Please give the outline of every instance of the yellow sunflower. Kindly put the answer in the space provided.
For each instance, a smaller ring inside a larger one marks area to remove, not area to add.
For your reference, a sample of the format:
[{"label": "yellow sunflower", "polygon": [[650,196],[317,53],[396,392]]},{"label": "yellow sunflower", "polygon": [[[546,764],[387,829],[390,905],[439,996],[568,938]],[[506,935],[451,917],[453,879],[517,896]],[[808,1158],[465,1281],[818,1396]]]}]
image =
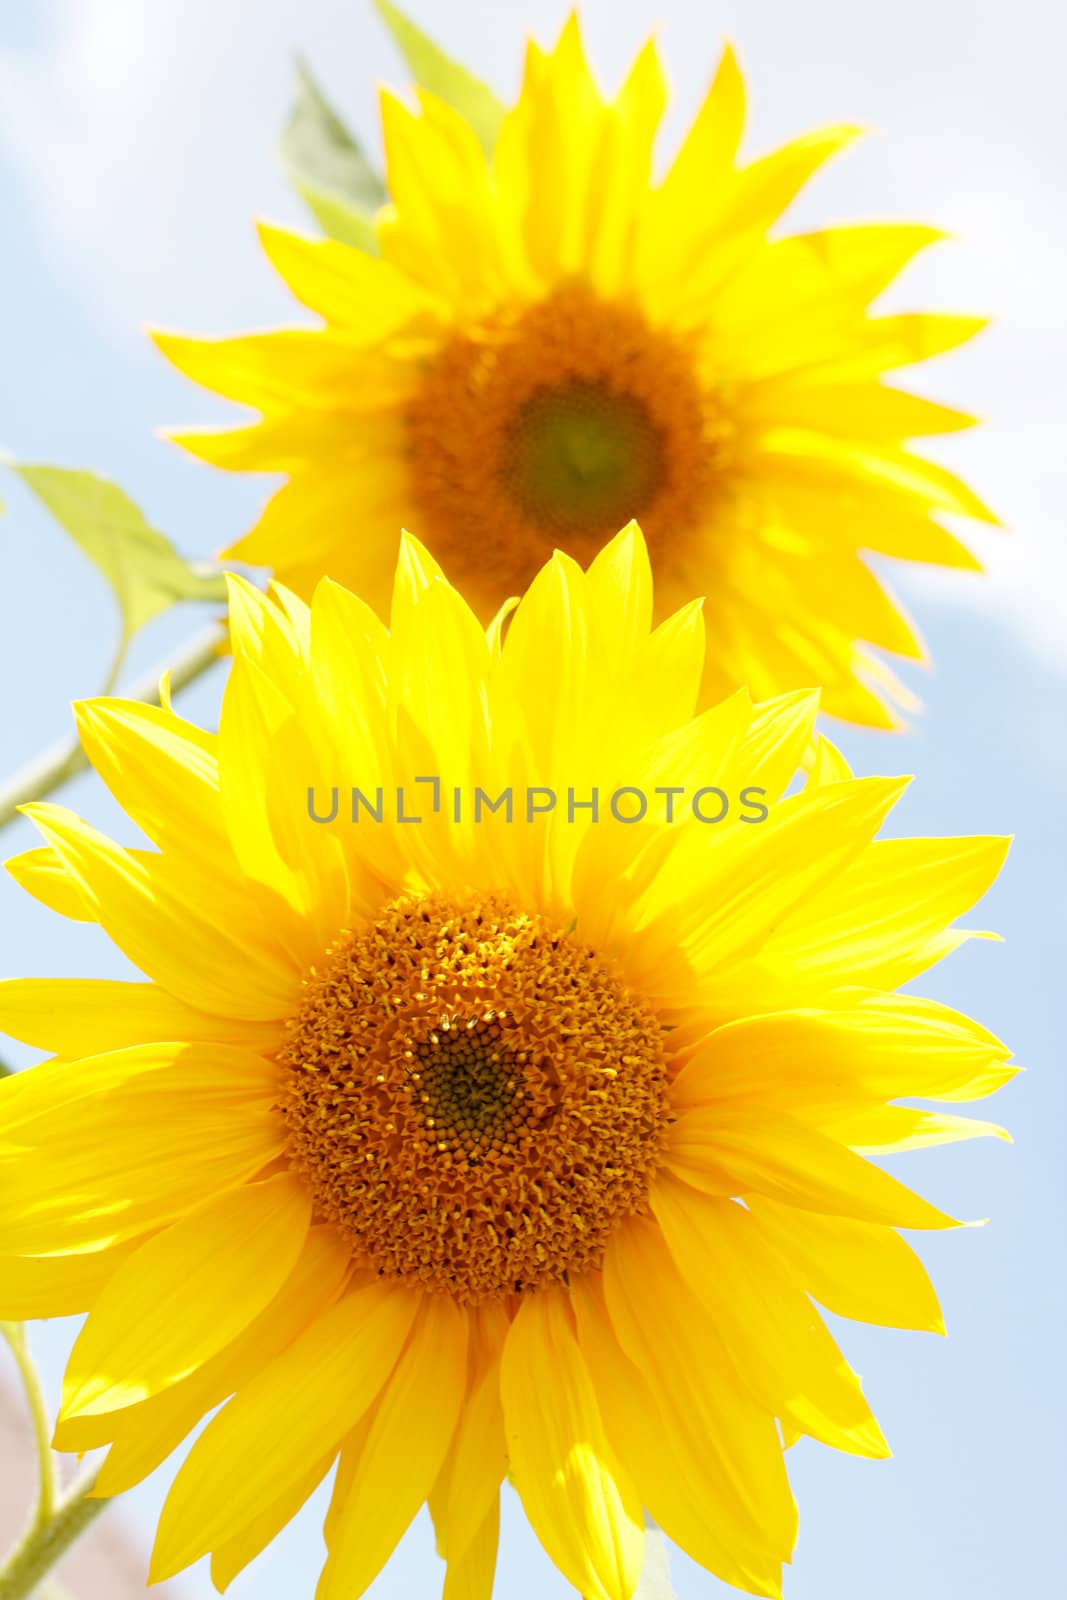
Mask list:
[{"label": "yellow sunflower", "polygon": [[419,543],[404,539],[387,630],[367,604],[325,579],[311,602],[233,583],[234,660],[216,735],[159,708],[103,698],[78,707],[83,741],[96,769],[155,848],[123,848],[53,804],[28,807],[46,843],[10,865],[25,887],[66,915],[99,924],[149,981],[12,981],[0,986],[3,1027],[56,1058],[0,1085],[0,1317],[88,1314],[68,1366],[56,1443],[74,1451],[110,1444],[97,1493],[111,1496],[146,1476],[222,1401],[180,1468],[161,1515],[151,1575],[165,1577],[210,1551],[221,1588],[273,1538],[337,1463],[318,1600],[353,1600],[371,1581],[424,1501],[430,1501],[450,1597],[487,1600],[493,1584],[501,1480],[510,1476],[546,1553],[587,1600],[630,1600],[641,1567],[645,1510],[700,1563],[745,1591],[776,1596],[797,1529],[782,1447],[801,1433],[867,1457],[888,1452],[860,1386],[808,1296],[848,1318],[940,1331],[938,1303],[920,1262],[895,1230],[951,1227],[953,1221],[867,1157],[1000,1130],[894,1100],[976,1100],[1013,1076],[1003,1045],[975,1023],[933,1001],[891,992],[965,939],[950,927],[997,875],[1005,844],[991,838],[874,840],[905,780],[853,778],[825,740],[803,791],[784,793],[812,734],[816,697],[797,693],[755,706],[745,691],[696,715],[705,643],[699,603],[653,627],[652,575],[640,533],[626,529],[584,570],[556,553],[509,617],[486,630]]},{"label": "yellow sunflower", "polygon": [[978,563],[936,519],[947,513],[993,521],[988,509],[952,474],[908,448],[906,441],[967,426],[972,417],[883,383],[884,374],[954,347],[983,326],[975,316],[871,313],[871,303],[938,230],[911,224],[858,224],[783,236],[771,232],[804,183],[858,131],[838,126],[806,136],[753,163],[738,164],[745,104],[742,78],[729,50],[684,143],[660,182],[653,177],[653,145],[667,96],[655,45],[647,44],[614,101],[601,98],[572,18],[550,54],[530,44],[521,96],[504,118],[490,157],[458,112],[421,90],[414,112],[387,91],[380,97],[390,203],[375,223],[380,255],[264,225],[261,240],[278,273],[325,325],[216,340],[156,335],[170,361],[201,384],[262,413],[248,427],[174,435],[194,455],[223,468],[287,474],[254,528],[224,554],[266,568],[306,598],[323,572],[361,592],[385,614],[400,526],[411,527],[446,564],[483,620],[527,584],[556,545],[585,562],[632,516],[643,523],[657,572],[662,615],[695,594],[706,594],[710,635],[705,699],[744,684],[760,697],[821,683],[827,712],[863,723],[895,726],[894,705],[915,704],[870,645],[916,659],[924,652],[911,625],[860,552],[968,568]]}]

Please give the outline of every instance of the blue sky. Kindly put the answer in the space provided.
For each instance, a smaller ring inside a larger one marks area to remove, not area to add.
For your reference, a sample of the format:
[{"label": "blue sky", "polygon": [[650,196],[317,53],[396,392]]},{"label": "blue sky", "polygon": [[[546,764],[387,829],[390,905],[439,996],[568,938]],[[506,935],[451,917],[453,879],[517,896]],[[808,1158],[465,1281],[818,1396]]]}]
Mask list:
[{"label": "blue sky", "polygon": [[[1002,4],[907,0],[879,9],[832,0],[659,1],[592,0],[582,9],[596,62],[610,82],[651,26],[658,27],[677,93],[670,129],[676,134],[706,83],[723,36],[733,37],[751,81],[753,151],[819,122],[859,119],[873,134],[814,186],[796,221],[909,216],[946,225],[957,236],[913,270],[894,302],[994,311],[997,327],[924,378],[926,391],[986,415],[986,427],[941,449],[1000,510],[1011,531],[983,538],[987,578],[894,571],[894,582],[924,626],[937,670],[912,676],[927,709],[907,738],[846,734],[840,740],[861,772],[917,772],[893,831],[1016,834],[1008,869],[976,918],[1006,943],[975,942],[925,980],[922,991],[974,1013],[1014,1045],[1029,1070],[992,1112],[1014,1130],[1014,1148],[982,1142],[907,1159],[907,1175],[958,1215],[991,1216],[989,1227],[923,1241],[947,1310],[949,1341],[844,1325],[838,1330],[874,1401],[896,1455],[890,1463],[858,1462],[805,1442],[792,1455],[802,1534],[786,1600],[972,1600],[1048,1592],[1062,1570],[1064,1245],[1064,1006],[1067,635],[1062,376],[1067,357],[1060,78],[1064,34],[1043,0]],[[0,23],[0,208],[5,219],[5,291],[0,311],[5,390],[0,442],[19,458],[94,467],[114,475],[189,555],[206,556],[252,519],[264,485],[211,474],[153,437],[158,424],[221,419],[225,410],[171,373],[140,332],[146,321],[210,333],[294,316],[254,243],[253,215],[300,222],[272,151],[289,96],[291,50],[301,48],[372,149],[376,141],[372,82],[404,82],[396,56],[361,0],[174,0],[166,9],[124,0],[9,0]],[[105,671],[116,621],[105,586],[12,480],[3,484],[0,770],[6,772],[69,727],[68,699],[94,691]],[[411,11],[505,94],[516,85],[523,31],[549,38],[565,9],[553,0],[412,0]],[[45,912],[0,882],[0,966],[4,974],[121,974],[124,965],[101,938]],[[231,1591],[236,1597],[311,1595],[321,1555],[316,1504]],[[500,1600],[564,1600],[566,1591],[511,1505],[498,1582]],[[419,1523],[371,1592],[376,1600],[434,1593],[439,1577],[426,1526]],[[135,645],[130,671],[154,665],[203,620],[188,612],[155,622]],[[168,1477],[164,1471],[116,1511],[145,1544]],[[63,798],[102,826],[123,825],[92,779],[80,779]],[[731,1593],[676,1554],[672,1565],[680,1600]],[[72,1328],[56,1323],[36,1336],[54,1388]],[[185,705],[210,720],[219,682],[203,682]],[[200,1568],[179,1585],[186,1600],[213,1593]],[[22,824],[5,839],[5,855],[32,843]]]}]

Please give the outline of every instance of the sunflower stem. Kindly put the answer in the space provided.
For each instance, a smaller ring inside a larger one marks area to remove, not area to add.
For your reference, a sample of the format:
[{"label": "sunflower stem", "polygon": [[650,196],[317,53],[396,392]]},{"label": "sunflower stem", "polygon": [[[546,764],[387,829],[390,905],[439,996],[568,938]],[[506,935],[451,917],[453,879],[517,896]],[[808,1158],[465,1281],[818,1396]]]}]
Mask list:
[{"label": "sunflower stem", "polygon": [[36,1366],[29,1352],[24,1329],[20,1323],[0,1322],[0,1328],[14,1358],[25,1393],[34,1434],[38,1463],[38,1497],[33,1526],[47,1522],[53,1513],[56,1496],[55,1464],[50,1444],[51,1428],[45,1397]]},{"label": "sunflower stem", "polygon": [[97,1474],[94,1468],[76,1480],[69,1490],[56,1504],[46,1522],[35,1520],[23,1538],[0,1568],[0,1600],[45,1600],[40,1587],[53,1567],[108,1503],[107,1499],[87,1499]]},{"label": "sunflower stem", "polygon": [[[41,799],[54,792],[87,767],[88,763],[77,737],[73,736],[58,742],[23,766],[0,790],[0,830],[16,820],[21,806]],[[154,705],[160,704],[159,681],[163,671],[169,671],[172,692],[176,693],[203,675],[219,658],[220,631],[216,623],[195,637],[163,668],[146,675],[124,692],[123,697]]]},{"label": "sunflower stem", "polygon": [[28,1348],[24,1328],[18,1323],[2,1322],[0,1328],[16,1363],[25,1393],[34,1434],[38,1463],[38,1498],[26,1533],[0,1567],[0,1600],[29,1600],[64,1600],[64,1590],[54,1582],[43,1585],[42,1581],[77,1537],[106,1504],[106,1500],[85,1499],[96,1478],[95,1467],[81,1477],[62,1496],[57,1489],[55,1458],[51,1449],[51,1422],[39,1375]]}]

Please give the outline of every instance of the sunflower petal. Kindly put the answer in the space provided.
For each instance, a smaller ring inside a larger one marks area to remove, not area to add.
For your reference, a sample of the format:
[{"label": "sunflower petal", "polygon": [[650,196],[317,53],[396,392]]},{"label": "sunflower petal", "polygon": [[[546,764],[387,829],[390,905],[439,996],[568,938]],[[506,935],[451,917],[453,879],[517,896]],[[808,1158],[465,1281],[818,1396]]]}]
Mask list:
[{"label": "sunflower petal", "polygon": [[718,1334],[675,1267],[659,1227],[649,1219],[631,1218],[614,1232],[604,1259],[604,1298],[618,1342],[640,1372],[654,1400],[666,1454],[673,1457],[677,1476],[697,1471],[695,1482],[714,1483],[714,1503],[725,1526],[739,1529],[739,1548],[762,1552],[763,1567],[789,1559],[796,1536],[796,1513],[772,1416],[754,1403],[746,1388],[735,1381]]},{"label": "sunflower petal", "polygon": [[[317,1592],[318,1600],[356,1600],[374,1579],[434,1484],[454,1431],[465,1389],[468,1324],[467,1312],[444,1295],[425,1296],[408,1343],[380,1397],[340,1509],[327,1560]],[[413,1432],[413,1417],[420,1420]]]},{"label": "sunflower petal", "polygon": [[748,1213],[735,1203],[702,1195],[667,1174],[661,1174],[651,1193],[652,1207],[678,1268],[718,1328],[739,1379],[773,1415],[829,1445],[864,1456],[884,1457],[890,1452],[855,1377],[806,1295],[781,1267],[775,1254],[766,1248]]},{"label": "sunflower petal", "polygon": [[706,1439],[686,1423],[685,1412],[671,1386],[662,1385],[662,1396],[653,1393],[643,1374],[622,1349],[610,1321],[599,1276],[590,1274],[573,1284],[572,1295],[580,1340],[612,1443],[631,1468],[640,1497],[664,1532],[696,1561],[722,1579],[747,1592],[780,1600],[783,1551],[769,1540],[764,1529],[738,1517],[729,1469],[724,1466],[716,1436]]},{"label": "sunflower petal", "polygon": [[811,1294],[835,1314],[879,1325],[944,1333],[944,1323],[937,1297],[924,1266],[910,1246],[893,1229],[841,1217],[831,1217],[780,1203],[762,1195],[751,1195],[746,1203],[760,1234],[794,1270]]},{"label": "sunflower petal", "polygon": [[41,903],[58,914],[75,921],[92,922],[96,920],[94,901],[77,880],[73,878],[59,854],[48,846],[27,851],[5,862],[6,869],[17,884]]},{"label": "sunflower petal", "polygon": [[530,1521],[550,1557],[579,1592],[591,1600],[631,1600],[643,1561],[644,1527],[640,1504],[606,1437],[589,1373],[574,1333],[565,1295],[548,1291],[524,1299],[509,1333],[500,1373],[511,1473]]},{"label": "sunflower petal", "polygon": [[[178,858],[122,849],[63,808],[37,803],[26,810],[93,907],[94,917],[127,955],[149,975],[194,1008],[263,1021],[286,1015],[292,1010],[299,991],[299,974],[262,937],[262,907],[247,893],[237,922],[228,916],[226,927],[192,903],[201,885],[191,878],[187,863]],[[217,905],[225,885],[218,877],[210,887],[204,884],[201,905]],[[228,913],[238,909],[231,896]]]},{"label": "sunflower petal", "polygon": [[310,1223],[310,1196],[304,1183],[285,1172],[258,1184],[243,1185],[212,1199],[146,1243],[119,1267],[96,1302],[73,1348],[64,1383],[61,1419],[118,1410],[158,1393],[188,1376],[240,1333],[275,1295],[297,1259]]},{"label": "sunflower petal", "polygon": [[712,1195],[744,1195],[753,1192],[806,1209],[890,1226],[924,1229],[960,1226],[956,1221],[834,1139],[790,1117],[741,1107],[720,1105],[688,1111],[671,1127],[666,1163],[670,1171],[695,1188]]},{"label": "sunflower petal", "polygon": [[[366,1411],[382,1389],[411,1327],[417,1307],[416,1296],[375,1282],[352,1291],[321,1316],[274,1361],[245,1385],[200,1435],[175,1480],[162,1512],[150,1569],[150,1583],[175,1573],[212,1549],[236,1539],[264,1508],[306,1477]],[[284,1431],[275,1426],[279,1415],[287,1418]]]},{"label": "sunflower petal", "polygon": [[311,1228],[295,1266],[266,1308],[232,1341],[189,1376],[146,1400],[121,1411],[81,1417],[58,1424],[54,1443],[57,1449],[85,1450],[110,1443],[109,1453],[98,1474],[94,1492],[103,1496],[113,1496],[135,1486],[158,1467],[210,1411],[248,1381],[278,1355],[338,1298],[350,1267],[350,1254],[341,1237],[328,1224]]},{"label": "sunflower petal", "polygon": [[69,1256],[0,1256],[0,1320],[15,1321],[79,1314],[86,1310],[128,1253],[129,1246],[119,1245],[112,1248]]},{"label": "sunflower petal", "polygon": [[287,1484],[280,1494],[269,1495],[250,1521],[244,1525],[239,1533],[216,1548],[212,1554],[210,1566],[211,1581],[220,1593],[225,1592],[234,1579],[269,1545],[297,1514],[327,1475],[334,1462],[335,1453],[331,1451],[317,1462],[300,1477]]},{"label": "sunflower petal", "polygon": [[115,979],[14,979],[0,981],[0,1027],[14,1038],[55,1055],[88,1056],[140,1044],[168,1040],[241,1045],[266,1055],[282,1041],[282,1026],[277,1023],[260,1023],[211,1015],[187,1006],[154,984]]},{"label": "sunflower petal", "polygon": [[283,1152],[286,1130],[276,1111],[276,1069],[254,1054],[222,1045],[151,1044],[124,1049],[80,1061],[43,1064],[9,1081],[18,1091],[9,1095],[0,1085],[0,1197],[7,1250],[26,1255],[63,1255],[104,1249],[170,1222],[209,1196],[248,1180]]},{"label": "sunflower petal", "polygon": [[491,1506],[468,1545],[460,1556],[449,1557],[441,1600],[492,1600],[498,1548],[500,1515],[499,1493],[495,1493]]},{"label": "sunflower petal", "polygon": [[966,1101],[992,1093],[1016,1074],[1008,1063],[1011,1052],[1000,1040],[959,1012],[920,997],[854,989],[842,994],[840,1009],[808,1008],[740,1019],[711,1032],[693,1051],[672,1084],[672,1102],[678,1110],[719,1102],[742,1103],[820,1120],[904,1097]]},{"label": "sunflower petal", "polygon": [[325,318],[371,345],[394,333],[427,311],[434,301],[388,262],[331,238],[310,239],[265,222],[259,222],[259,237],[269,260],[298,299]]}]

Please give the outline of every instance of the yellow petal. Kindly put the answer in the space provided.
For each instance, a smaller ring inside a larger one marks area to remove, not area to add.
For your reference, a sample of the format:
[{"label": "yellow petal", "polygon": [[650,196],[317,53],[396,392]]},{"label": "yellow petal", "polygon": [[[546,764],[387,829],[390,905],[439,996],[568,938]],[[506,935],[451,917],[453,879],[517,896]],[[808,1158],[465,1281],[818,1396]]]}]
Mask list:
[{"label": "yellow petal", "polygon": [[632,522],[601,549],[586,572],[586,590],[595,652],[615,672],[632,670],[634,655],[651,632],[653,599],[652,569],[645,540],[638,523]]},{"label": "yellow petal", "polygon": [[64,1382],[61,1419],[118,1410],[158,1393],[188,1376],[234,1339],[272,1299],[292,1269],[306,1237],[311,1211],[310,1193],[301,1179],[285,1172],[258,1184],[243,1185],[213,1198],[149,1241],[121,1264],[99,1297],[74,1345]]},{"label": "yellow petal", "polygon": [[441,1600],[492,1600],[499,1536],[499,1492],[493,1496],[492,1505],[461,1556],[449,1558]]},{"label": "yellow petal", "polygon": [[23,1321],[39,1318],[79,1314],[87,1309],[128,1253],[129,1246],[118,1245],[113,1248],[70,1256],[0,1256],[0,1320]]},{"label": "yellow petal", "polygon": [[533,761],[546,773],[561,770],[573,755],[581,730],[582,693],[588,676],[588,637],[585,577],[578,565],[558,551],[533,580],[513,616],[503,649],[501,678],[524,721]]},{"label": "yellow petal", "polygon": [[549,1290],[524,1298],[505,1344],[501,1382],[511,1472],[528,1517],[547,1553],[570,1583],[589,1600],[631,1600],[643,1561],[644,1527],[640,1504],[627,1475],[607,1440],[589,1373],[575,1336],[565,1293]]},{"label": "yellow petal", "polygon": [[161,849],[177,848],[216,867],[229,856],[219,804],[216,740],[163,708],[109,698],[83,701],[74,706],[79,735],[87,757],[127,813]]},{"label": "yellow petal", "polygon": [[854,776],[852,769],[839,749],[824,734],[820,734],[817,740],[815,754],[809,774],[809,782],[816,785],[847,781]]},{"label": "yellow petal", "polygon": [[758,784],[769,803],[781,798],[799,770],[805,752],[811,743],[820,706],[818,690],[806,689],[778,696],[756,705],[745,736],[722,773],[723,783]]},{"label": "yellow petal", "polygon": [[882,1457],[890,1453],[856,1378],[802,1289],[782,1269],[774,1252],[767,1248],[747,1212],[732,1201],[711,1199],[664,1173],[658,1177],[649,1199],[676,1265],[716,1325],[739,1380],[772,1415],[831,1446],[860,1455]]},{"label": "yellow petal", "polygon": [[833,882],[794,908],[761,953],[769,974],[782,974],[787,982],[815,987],[847,969],[849,982],[892,989],[921,972],[947,952],[946,932],[955,919],[971,908],[997,877],[1011,843],[1007,839],[975,836],[967,838],[897,839],[876,841]]},{"label": "yellow petal", "polygon": [[782,213],[803,187],[828,159],[853,142],[862,130],[856,127],[841,125],[817,130],[792,141],[746,167],[739,172],[723,229],[742,231],[748,228],[767,229]]},{"label": "yellow petal", "polygon": [[975,315],[942,313],[900,313],[870,319],[856,343],[855,350],[838,364],[837,370],[852,375],[870,375],[927,359],[946,352],[971,339],[988,326],[989,318]]},{"label": "yellow petal", "polygon": [[656,628],[640,651],[634,681],[640,703],[646,699],[655,701],[660,729],[675,727],[695,713],[705,663],[706,631],[702,600],[692,600],[668,617]]},{"label": "yellow petal", "polygon": [[[226,688],[220,717],[219,750],[223,781],[221,808],[235,856],[247,878],[270,889],[304,918],[312,908],[306,885],[284,858],[272,824],[267,784],[271,753],[295,712],[279,687],[247,652],[237,655]],[[301,817],[302,833],[310,845],[319,835]],[[298,954],[309,961],[314,959],[314,940]]]},{"label": "yellow petal", "polygon": [[368,352],[359,336],[336,330],[284,329],[232,338],[193,338],[151,330],[153,342],[178,370],[198,383],[233,400],[266,411],[285,412],[307,407],[320,412],[346,412],[356,423],[361,413],[382,404],[400,403],[413,394],[417,375],[413,364],[389,359],[377,351]]},{"label": "yellow petal", "polygon": [[451,1561],[458,1561],[477,1538],[491,1509],[498,1504],[499,1487],[508,1467],[500,1384],[500,1360],[510,1322],[500,1302],[483,1302],[472,1313],[469,1383],[452,1446],[430,1498],[439,1554]]},{"label": "yellow petal", "polygon": [[677,228],[692,241],[687,253],[679,257],[681,268],[676,277],[674,315],[683,319],[707,319],[708,309],[721,285],[753,259],[766,233],[825,162],[857,137],[859,129],[840,125],[819,130],[792,141],[734,173],[714,196],[711,207],[705,203],[691,212],[691,219],[677,218]]},{"label": "yellow petal", "polygon": [[666,1163],[671,1172],[701,1191],[716,1195],[762,1194],[805,1209],[893,1226],[922,1229],[960,1225],[886,1173],[836,1141],[794,1118],[764,1110],[723,1104],[685,1112],[670,1129]]},{"label": "yellow petal", "polygon": [[673,1264],[658,1226],[649,1219],[631,1218],[615,1230],[604,1259],[604,1296],[616,1337],[652,1394],[664,1435],[664,1450],[675,1456],[675,1471],[683,1477],[694,1460],[705,1462],[698,1479],[715,1482],[714,1503],[737,1529],[739,1548],[762,1550],[765,1563],[788,1560],[796,1535],[796,1517],[774,1421],[736,1381],[717,1332]]},{"label": "yellow petal", "polygon": [[798,540],[809,558],[826,561],[827,547],[852,554],[859,548],[902,558],[970,570],[981,570],[981,562],[933,519],[935,513],[890,485],[858,484],[841,478],[819,484],[777,474],[773,481],[760,485],[765,529],[776,529],[779,539],[784,529],[795,544]]},{"label": "yellow petal", "polygon": [[331,238],[310,239],[261,221],[258,232],[266,255],[295,295],[311,309],[369,344],[378,342],[425,312],[434,303],[428,295],[389,263]]},{"label": "yellow petal", "polygon": [[50,1053],[72,1057],[93,1055],[137,1044],[171,1040],[239,1045],[266,1055],[283,1041],[281,1023],[259,1023],[210,1015],[183,1004],[154,984],[102,979],[15,979],[0,981],[0,1027],[11,1036]]},{"label": "yellow petal", "polygon": [[982,1137],[991,1137],[1010,1143],[1012,1138],[1005,1128],[987,1121],[896,1106],[879,1106],[837,1114],[822,1123],[824,1130],[857,1152],[874,1155],[920,1149]]},{"label": "yellow petal", "polygon": [[633,279],[633,247],[650,180],[655,137],[667,106],[668,92],[663,66],[654,40],[648,40],[639,53],[605,121],[597,153],[586,216],[586,240],[582,263],[600,294],[611,295],[626,291]]},{"label": "yellow petal", "polygon": [[745,113],[745,87],[735,53],[729,44],[724,50],[709,90],[661,186],[662,202],[676,206],[684,213],[703,202],[710,188],[722,183],[733,167],[743,132]]},{"label": "yellow petal", "polygon": [[246,895],[243,916],[236,926],[228,915],[223,927],[218,905],[226,885],[218,876],[210,886],[200,883],[179,856],[156,857],[144,852],[124,850],[62,808],[37,803],[26,810],[91,903],[95,917],[124,952],[149,975],[194,1008],[263,1021],[291,1014],[299,1000],[299,974],[263,936],[261,908]]},{"label": "yellow petal", "polygon": [[795,386],[859,383],[872,389],[884,369],[872,349],[868,304],[918,252],[944,236],[936,229],[908,224],[873,224],[831,228],[767,241],[745,258],[740,268],[720,276],[706,309],[716,333],[711,350],[718,371],[734,372],[743,388],[736,401],[742,415],[768,415],[773,396],[781,390],[787,399]]},{"label": "yellow petal", "polygon": [[821,431],[837,437],[870,439],[905,440],[931,434],[957,431],[974,424],[974,416],[894,388],[878,384],[803,382],[795,381],[787,386],[784,382],[762,384],[745,407],[750,417],[757,423],[764,422],[773,427],[792,426]]},{"label": "yellow petal", "polygon": [[741,354],[748,379],[809,362],[811,371],[821,371],[820,360],[853,346],[857,325],[868,305],[918,253],[946,237],[940,229],[908,223],[843,224],[773,239],[747,264],[746,270],[724,283],[716,299],[714,314],[719,335]]},{"label": "yellow petal", "polygon": [[417,1308],[417,1296],[374,1281],[351,1292],[318,1319],[273,1362],[251,1380],[210,1423],[197,1440],[175,1480],[162,1511],[150,1568],[150,1583],[171,1575],[210,1551],[237,1538],[268,1505],[302,1481],[368,1409],[384,1385],[407,1336]]},{"label": "yellow petal", "polygon": [[918,997],[857,990],[844,994],[840,1009],[808,1008],[740,1019],[706,1035],[672,1083],[672,1103],[678,1111],[715,1102],[735,1102],[824,1119],[903,1097],[964,1100],[992,1093],[1016,1073],[1007,1063],[1012,1052],[993,1035],[960,1013]]},{"label": "yellow petal", "polygon": [[380,92],[380,108],[389,192],[395,206],[378,224],[383,256],[390,264],[441,299],[472,314],[485,307],[494,290],[498,296],[507,284],[507,273],[497,236],[486,157],[475,134],[459,114],[430,95],[419,93],[419,114],[414,114],[389,91]]},{"label": "yellow petal", "polygon": [[300,1477],[288,1484],[280,1494],[268,1493],[264,1502],[236,1536],[217,1547],[211,1556],[210,1570],[212,1583],[221,1594],[237,1576],[252,1562],[294,1518],[326,1476],[334,1462],[335,1452],[331,1450]]},{"label": "yellow petal", "polygon": [[50,909],[71,920],[89,922],[97,919],[93,900],[78,881],[73,878],[57,852],[46,847],[31,850],[8,860],[5,865],[11,876],[20,887]]},{"label": "yellow petal", "polygon": [[107,1497],[126,1491],[154,1471],[210,1411],[264,1368],[338,1298],[350,1268],[350,1253],[341,1236],[328,1224],[310,1229],[298,1260],[273,1299],[236,1338],[186,1378],[142,1402],[118,1412],[79,1417],[56,1426],[55,1448],[81,1451],[110,1443],[111,1447],[97,1477],[95,1493]]},{"label": "yellow petal", "polygon": [[[424,569],[428,579],[410,591],[398,582],[394,595],[391,623],[392,647],[391,704],[405,711],[439,763],[433,770],[448,773],[450,781],[466,786],[470,781],[472,756],[480,742],[484,689],[489,667],[488,641],[472,610],[442,576]],[[415,542],[405,534],[404,547],[413,562]],[[397,574],[406,570],[407,558],[403,554]]]},{"label": "yellow petal", "polygon": [[775,1549],[764,1528],[737,1514],[731,1469],[724,1463],[717,1434],[704,1438],[687,1413],[686,1397],[668,1381],[659,1386],[657,1398],[640,1370],[622,1350],[610,1322],[599,1274],[586,1274],[571,1287],[580,1343],[614,1447],[627,1462],[641,1498],[656,1522],[690,1557],[728,1583],[760,1596],[781,1597],[782,1549]]},{"label": "yellow petal", "polygon": [[582,269],[589,209],[597,204],[592,186],[608,114],[586,61],[576,14],[569,17],[554,51],[546,55],[530,42],[520,99],[503,120],[494,154],[496,185],[510,216],[506,216],[525,258],[544,285]]},{"label": "yellow petal", "polygon": [[890,489],[931,510],[966,516],[997,526],[997,517],[956,474],[906,449],[884,444],[833,439],[829,435],[783,426],[763,433],[759,449],[766,458],[765,469],[770,473],[782,472],[833,492],[838,482],[851,483],[864,490],[868,484],[877,489]]},{"label": "yellow petal", "polygon": [[819,1302],[835,1314],[879,1325],[944,1333],[944,1323],[937,1297],[924,1266],[912,1248],[893,1229],[841,1217],[831,1217],[785,1205],[761,1195],[751,1195],[746,1202],[758,1230]]},{"label": "yellow petal", "polygon": [[465,1389],[468,1327],[468,1312],[443,1295],[425,1295],[407,1345],[381,1395],[340,1510],[317,1593],[318,1600],[356,1600],[376,1576],[433,1486],[452,1437]]},{"label": "yellow petal", "polygon": [[872,837],[908,783],[906,779],[866,779],[810,790],[776,804],[767,820],[744,831],[739,827],[709,850],[706,830],[691,829],[681,841],[634,915],[641,930],[640,957],[648,993],[670,997],[669,978],[659,974],[683,968],[713,973],[711,1004],[717,983],[760,951],[795,906],[807,906],[819,890],[839,879],[846,866],[869,848]]},{"label": "yellow petal", "polygon": [[[294,709],[299,706],[309,622],[307,607],[276,581],[267,593],[238,575],[228,574],[226,580],[229,605],[228,622],[234,651],[237,658],[250,660],[270,681],[272,689]],[[298,606],[299,628],[290,618],[281,600],[288,595],[290,606]]]},{"label": "yellow petal", "polygon": [[[587,832],[576,850],[570,895],[586,939],[599,948],[611,951],[626,963],[632,940],[632,906],[653,887],[663,864],[679,840],[673,826],[654,821],[638,825],[619,825],[606,818]],[[717,774],[728,766],[752,721],[752,706],[746,691],[740,691],[641,750],[645,795],[674,792],[675,818],[679,817],[687,800],[704,786],[709,773]],[[615,886],[610,897],[602,892],[605,881]]]},{"label": "yellow petal", "polygon": [[226,1046],[165,1044],[133,1047],[85,1060],[40,1066],[7,1082],[19,1085],[12,1095],[0,1084],[0,1202],[5,1219],[4,1243],[12,1253],[56,1255],[98,1250],[161,1226],[213,1194],[249,1179],[283,1151],[286,1131],[275,1107],[277,1069],[255,1055]]}]

